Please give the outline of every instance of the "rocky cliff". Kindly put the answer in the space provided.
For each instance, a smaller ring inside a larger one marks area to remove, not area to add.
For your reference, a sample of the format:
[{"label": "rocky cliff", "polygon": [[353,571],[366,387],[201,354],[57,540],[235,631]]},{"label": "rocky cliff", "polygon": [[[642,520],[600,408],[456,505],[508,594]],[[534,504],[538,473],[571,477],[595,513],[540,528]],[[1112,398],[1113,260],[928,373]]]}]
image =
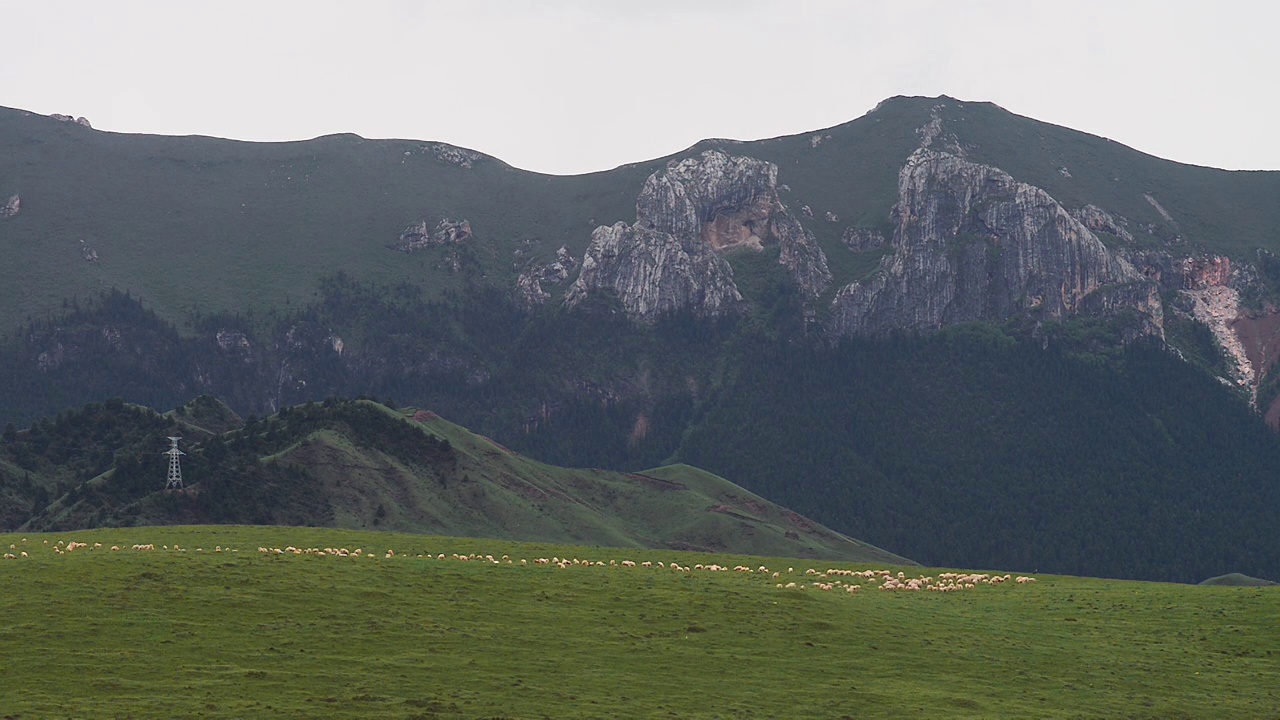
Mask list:
[{"label": "rocky cliff", "polygon": [[1017,181],[1001,170],[923,147],[910,156],[899,175],[893,251],[869,279],[840,288],[833,302],[832,329],[837,335],[878,334],[897,329],[923,331],[965,322],[1002,321],[1025,315],[1039,319],[1060,320],[1081,314],[1111,315],[1127,311],[1135,314],[1139,334],[1161,334],[1163,317],[1156,286],[1123,259],[1110,252],[1090,230],[1041,189]]},{"label": "rocky cliff", "polygon": [[613,290],[630,318],[650,322],[661,314],[688,307],[699,315],[717,315],[735,311],[744,301],[734,281],[732,268],[722,255],[735,251],[761,251],[769,242],[780,245],[779,262],[787,268],[808,297],[819,295],[832,280],[825,256],[811,235],[787,210],[778,198],[777,166],[760,160],[708,149],[699,156],[670,163],[665,170],[652,174],[645,182],[636,203],[636,222],[597,227],[584,255],[581,273],[566,294],[566,301],[573,306],[595,289]]}]

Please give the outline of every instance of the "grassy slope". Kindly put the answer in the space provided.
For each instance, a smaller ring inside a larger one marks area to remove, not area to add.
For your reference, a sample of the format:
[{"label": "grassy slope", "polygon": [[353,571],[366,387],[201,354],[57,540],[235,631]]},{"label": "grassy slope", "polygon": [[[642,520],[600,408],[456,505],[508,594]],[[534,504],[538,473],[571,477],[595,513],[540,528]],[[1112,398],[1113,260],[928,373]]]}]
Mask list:
[{"label": "grassy slope", "polygon": [[[470,219],[475,236],[470,257],[478,272],[506,285],[513,279],[511,250],[525,240],[539,240],[535,248],[544,258],[564,243],[580,254],[596,224],[634,218],[634,197],[647,171],[638,165],[611,173],[560,178],[517,170],[489,157],[466,169],[440,161],[420,141],[367,140],[348,134],[290,143],[248,143],[201,137],[172,137],[107,133],[29,113],[0,108],[0,194],[18,193],[24,198],[20,214],[0,224],[0,264],[18,281],[0,286],[0,327],[12,328],[27,314],[39,316],[60,306],[62,298],[91,296],[108,287],[128,288],[168,319],[181,321],[189,311],[261,311],[310,298],[318,278],[342,268],[355,275],[392,282],[411,279],[439,292],[459,287],[459,276],[441,268],[443,248],[407,255],[386,249],[405,227],[419,220]],[[97,263],[84,261],[81,240],[100,254]]]},{"label": "grassy slope", "polygon": [[534,461],[436,416],[420,423],[434,435],[448,440],[460,459],[447,473],[397,464],[394,458],[351,445],[346,439],[330,434],[309,451],[329,456],[328,460],[299,461],[320,473],[325,486],[333,490],[338,526],[367,527],[374,518],[372,504],[380,501],[388,512],[379,524],[383,528],[484,537],[636,547],[663,547],[776,554],[905,563],[905,559],[839,534],[793,514],[720,477],[683,464],[631,474],[592,469],[567,469]]},{"label": "grassy slope", "polygon": [[[119,416],[100,406],[63,421],[93,427],[104,424],[99,415],[114,419],[126,437],[145,448],[139,463],[122,472],[110,458],[136,455],[135,448],[104,447],[52,453],[68,462],[30,461],[33,482],[53,490],[59,481],[70,490],[21,528],[35,529],[147,524],[181,524],[196,521],[245,522],[264,517],[275,523],[393,530],[500,539],[737,552],[866,561],[909,563],[906,559],[832,531],[711,474],[686,465],[635,473],[563,468],[536,462],[430,413],[400,412],[369,401],[298,407],[213,440],[195,425],[238,427],[238,419],[218,401],[203,397],[164,417],[141,411]],[[174,430],[165,422],[178,422],[188,440],[185,479],[192,492],[176,496],[160,492],[166,459],[156,450]],[[9,462],[0,467],[0,477],[24,478],[24,470]],[[23,457],[13,446],[0,446],[0,460]],[[84,469],[75,464],[85,456],[102,456],[100,463]],[[215,455],[209,443],[224,441],[234,449]],[[15,515],[27,500],[15,496],[7,515]],[[127,428],[148,426],[149,436]]]},{"label": "grassy slope", "polygon": [[[1016,115],[992,104],[947,101],[943,115],[946,129],[956,133],[973,159],[1000,167],[1018,179],[1042,188],[1069,209],[1092,203],[1131,220],[1130,230],[1138,241],[1151,238],[1137,228],[1138,223],[1150,223],[1160,230],[1156,236],[1177,237],[1210,251],[1251,259],[1256,248],[1280,249],[1280,172],[1268,171],[1230,171],[1183,164],[1154,157],[1110,140]],[[1143,194],[1150,194],[1173,216],[1173,225],[1164,220]],[[1066,168],[1071,177],[1061,174],[1058,168]]]},{"label": "grassy slope", "polygon": [[[0,561],[5,603],[0,633],[3,713],[23,717],[563,718],[590,717],[1012,717],[1133,718],[1264,717],[1277,708],[1280,595],[1272,588],[1218,588],[1041,576],[1036,584],[978,588],[960,593],[825,592],[781,589],[763,575],[632,568],[559,568],[418,559],[417,553],[508,554],[517,559],[550,556],[737,564],[803,571],[802,561],[514,544],[505,542],[299,528],[205,527],[102,530],[27,538],[30,558]],[[79,551],[58,557],[42,541],[181,544],[187,552]],[[376,559],[260,555],[255,548],[290,546],[377,549]],[[0,544],[21,543],[19,535],[0,535]],[[209,553],[215,544],[240,552]]]}]

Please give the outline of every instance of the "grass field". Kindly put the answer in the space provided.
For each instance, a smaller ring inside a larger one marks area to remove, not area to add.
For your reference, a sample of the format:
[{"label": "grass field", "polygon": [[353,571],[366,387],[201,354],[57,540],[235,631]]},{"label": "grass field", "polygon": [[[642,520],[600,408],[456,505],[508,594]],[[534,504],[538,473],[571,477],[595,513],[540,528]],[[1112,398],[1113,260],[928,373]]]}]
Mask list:
[{"label": "grass field", "polygon": [[[16,558],[0,561],[0,712],[6,718],[458,718],[821,717],[1275,717],[1279,709],[1280,593],[1274,588],[1201,587],[1042,576],[1027,584],[981,585],[959,592],[884,592],[865,579],[860,592],[816,590],[805,561],[591,548],[304,528],[196,527],[88,531],[56,535],[0,536]],[[764,566],[783,575],[608,565],[624,561]],[[365,548],[359,558],[257,552],[290,546]],[[593,567],[534,564],[539,557],[573,557],[607,563]],[[74,540],[91,546],[60,554],[49,548]],[[777,588],[780,579],[807,585],[806,589]],[[451,558],[454,553],[480,556],[466,563]],[[155,544],[155,551],[130,549],[141,542]]]}]

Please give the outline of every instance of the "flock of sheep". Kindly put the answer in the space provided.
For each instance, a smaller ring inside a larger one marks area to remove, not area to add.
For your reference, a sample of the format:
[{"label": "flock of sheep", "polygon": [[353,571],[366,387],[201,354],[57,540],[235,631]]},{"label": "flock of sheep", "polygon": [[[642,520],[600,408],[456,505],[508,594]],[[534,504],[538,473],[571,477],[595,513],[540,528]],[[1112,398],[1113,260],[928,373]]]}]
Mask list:
[{"label": "flock of sheep", "polygon": [[[876,586],[880,591],[908,591],[954,592],[1013,582],[1020,585],[1035,582],[1035,577],[977,573],[942,572],[936,575],[908,577],[901,570],[895,573],[889,570],[807,569],[797,576],[794,567],[773,571],[763,565],[753,568],[743,565],[729,566],[715,563],[682,565],[678,562],[615,560],[610,561],[557,557],[513,560],[509,555],[424,553],[415,555],[420,560],[471,562],[494,565],[543,565],[565,570],[573,568],[639,568],[681,573],[705,573],[732,572],[765,577],[773,581],[777,588],[802,590],[811,588],[822,591],[838,590],[851,594],[859,593],[863,583]],[[321,557],[387,559],[406,557],[389,548],[383,553],[354,549],[326,547],[303,548],[292,546],[281,548],[261,546],[257,548],[259,554],[273,557],[303,555]],[[126,551],[156,551],[155,544],[135,544],[127,548],[116,545],[106,548],[101,544],[59,540],[52,544],[46,539],[41,546],[60,556],[81,550],[116,552]],[[29,557],[28,551],[12,543],[3,557],[8,561]],[[161,545],[162,551],[189,552],[185,547]],[[239,551],[217,545],[211,552],[218,553]],[[194,553],[206,553],[203,547],[196,547]],[[22,538],[21,545],[26,547],[28,539]],[[795,575],[800,582],[788,579]]]}]

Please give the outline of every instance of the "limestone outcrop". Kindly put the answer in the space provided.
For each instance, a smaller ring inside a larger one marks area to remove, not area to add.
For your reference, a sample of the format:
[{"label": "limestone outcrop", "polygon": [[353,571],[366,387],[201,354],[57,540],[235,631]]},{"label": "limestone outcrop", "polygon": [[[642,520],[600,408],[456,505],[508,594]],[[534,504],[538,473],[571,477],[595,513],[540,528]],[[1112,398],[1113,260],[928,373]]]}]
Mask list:
[{"label": "limestone outcrop", "polygon": [[444,143],[431,143],[426,147],[438,160],[467,169],[473,168],[475,162],[480,160],[483,156],[477,152]]},{"label": "limestone outcrop", "polygon": [[1127,223],[1122,219],[1118,219],[1106,211],[1093,204],[1089,204],[1071,211],[1071,215],[1078,220],[1091,231],[1095,233],[1103,232],[1115,236],[1124,241],[1130,243],[1134,242],[1134,237],[1126,227]]},{"label": "limestone outcrop", "polygon": [[1135,313],[1137,334],[1161,334],[1163,317],[1155,285],[1123,259],[1110,252],[1090,230],[1041,189],[1016,181],[1003,171],[947,153],[923,148],[913,153],[899,173],[897,224],[892,241],[893,252],[870,279],[841,288],[833,302],[832,331],[838,335],[879,334],[898,329],[924,331],[964,322],[1001,321],[1023,316],[1057,321],[1081,314]]},{"label": "limestone outcrop", "polygon": [[853,227],[847,227],[843,233],[841,239],[845,246],[854,252],[865,252],[878,249],[887,244],[887,240],[881,232],[872,229]]},{"label": "limestone outcrop", "polygon": [[410,252],[436,246],[459,244],[472,236],[471,224],[466,220],[455,221],[443,218],[432,229],[425,220],[405,229],[400,235],[397,241],[387,246],[392,249],[404,252]]},{"label": "limestone outcrop", "polygon": [[92,128],[90,122],[84,117],[75,117],[68,115],[55,113],[48,116],[54,119],[64,122],[69,122]]},{"label": "limestone outcrop", "polygon": [[552,297],[545,286],[550,285],[563,285],[580,266],[579,260],[572,255],[563,245],[557,250],[555,260],[546,264],[534,264],[522,272],[517,279],[517,299],[523,307],[530,308],[542,304]]},{"label": "limestone outcrop", "polygon": [[647,179],[636,202],[636,222],[597,227],[582,262],[582,271],[565,296],[570,305],[578,303],[595,289],[613,290],[630,318],[648,322],[667,312],[688,308],[700,315],[720,315],[737,309],[744,301],[733,279],[733,270],[722,254],[735,251],[761,251],[768,242],[780,244],[779,262],[789,270],[807,297],[819,295],[832,281],[824,253],[809,232],[787,211],[778,197],[777,166],[757,159],[708,149],[699,156],[674,162]]}]

